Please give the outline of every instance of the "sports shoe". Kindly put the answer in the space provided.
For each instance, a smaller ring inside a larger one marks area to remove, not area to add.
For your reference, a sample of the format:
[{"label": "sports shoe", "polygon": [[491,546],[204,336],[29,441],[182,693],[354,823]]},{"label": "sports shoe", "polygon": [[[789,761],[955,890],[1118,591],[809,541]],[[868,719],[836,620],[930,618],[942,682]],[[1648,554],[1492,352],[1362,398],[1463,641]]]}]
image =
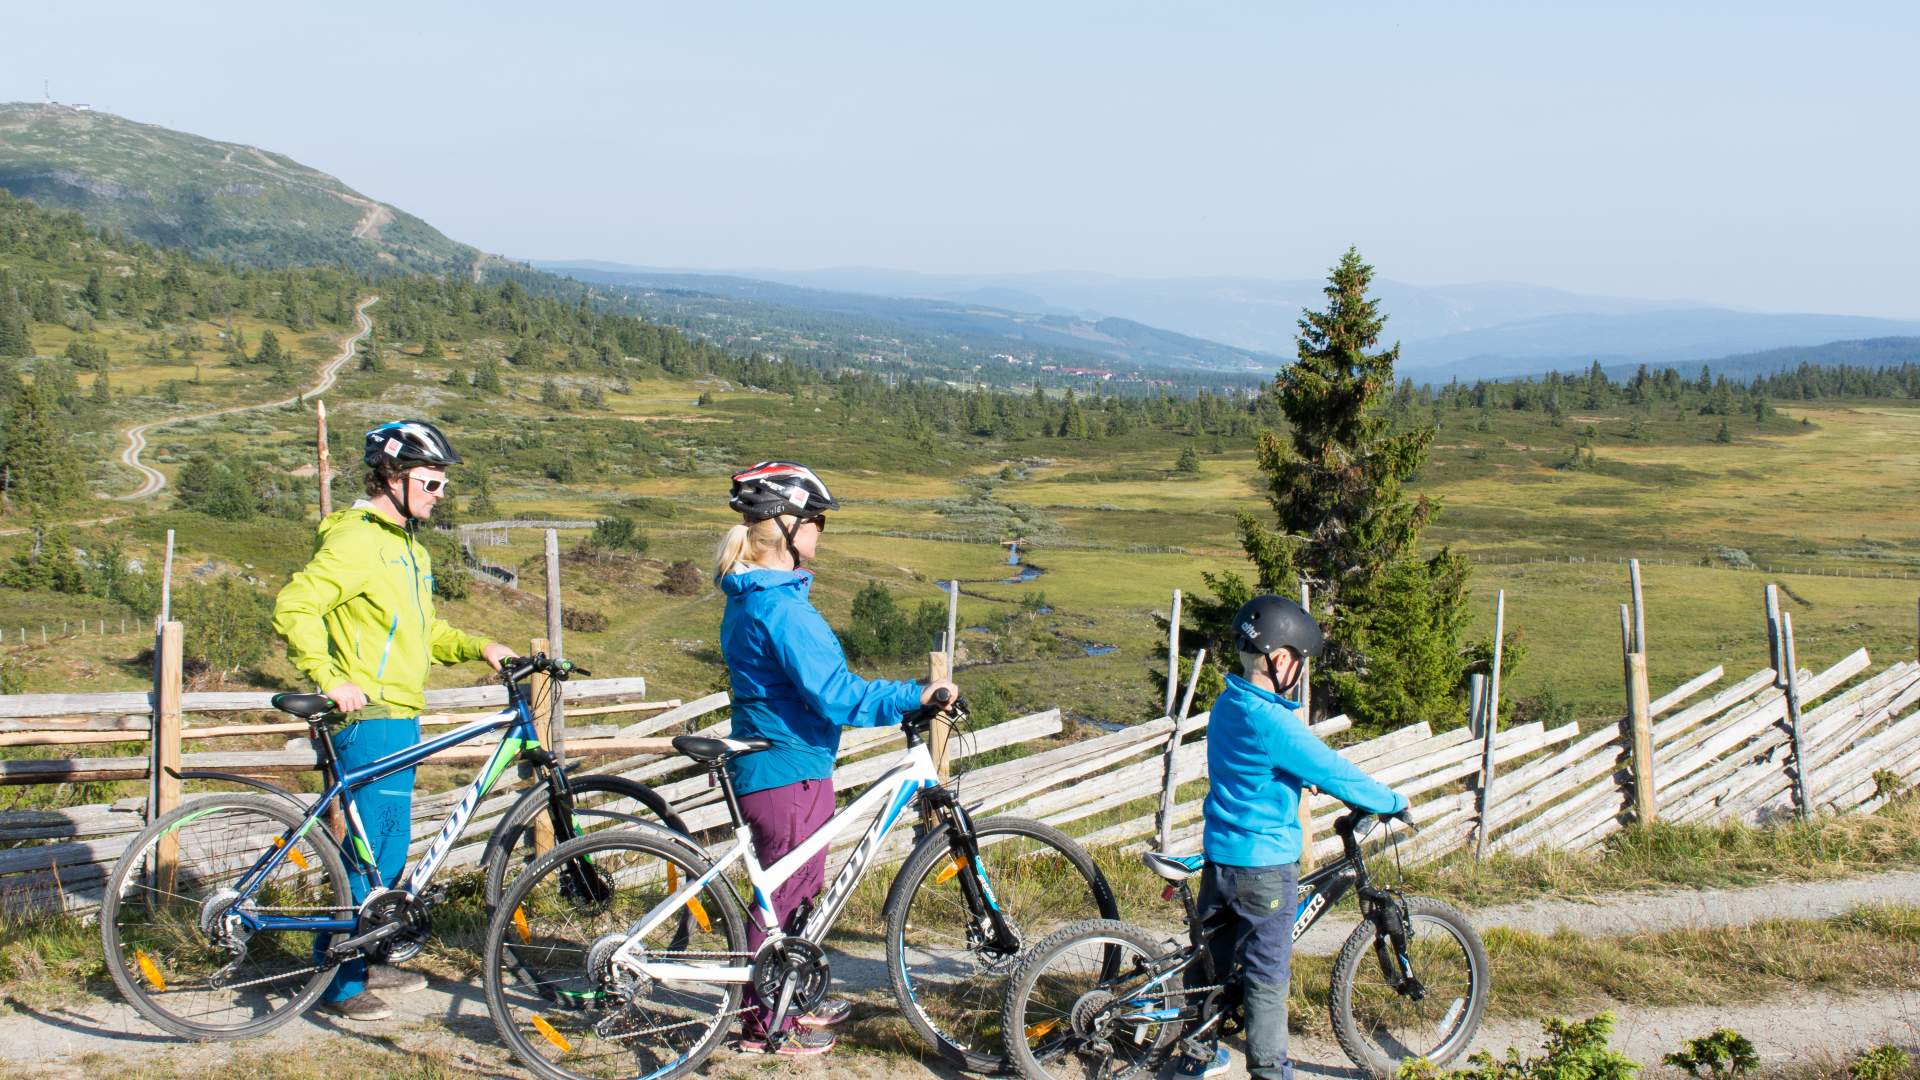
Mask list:
[{"label": "sports shoe", "polygon": [[1184,1080],[1221,1076],[1227,1073],[1230,1067],[1229,1052],[1224,1048],[1216,1048],[1212,1062],[1204,1062],[1184,1056],[1180,1059],[1173,1075]]},{"label": "sports shoe", "polygon": [[804,1028],[818,1029],[837,1025],[848,1018],[852,1010],[851,1004],[846,998],[824,998],[813,1010],[797,1018],[795,1023]]},{"label": "sports shoe", "polygon": [[319,1007],[324,1012],[350,1021],[365,1022],[385,1020],[392,1017],[394,1011],[381,998],[370,992],[365,992],[339,1002],[323,1002]]},{"label": "sports shoe", "polygon": [[366,989],[397,993],[411,993],[426,989],[429,983],[423,974],[389,965],[369,965],[364,984]]},{"label": "sports shoe", "polygon": [[830,1032],[797,1027],[789,1033],[777,1046],[770,1045],[769,1039],[763,1035],[743,1035],[739,1044],[739,1051],[744,1054],[773,1054],[781,1056],[812,1056],[824,1054],[832,1050],[836,1043],[836,1037]]}]

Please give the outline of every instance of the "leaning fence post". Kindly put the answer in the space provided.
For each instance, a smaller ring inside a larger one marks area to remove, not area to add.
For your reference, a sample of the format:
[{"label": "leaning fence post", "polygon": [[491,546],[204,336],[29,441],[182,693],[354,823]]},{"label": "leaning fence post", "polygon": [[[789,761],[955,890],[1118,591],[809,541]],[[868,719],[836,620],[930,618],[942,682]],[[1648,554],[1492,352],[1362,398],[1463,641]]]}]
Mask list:
[{"label": "leaning fence post", "polygon": [[161,584],[161,606],[158,621],[162,625],[171,619],[170,608],[170,591],[175,537],[174,530],[168,529],[166,536],[166,545]]},{"label": "leaning fence post", "polygon": [[949,677],[951,677],[957,655],[957,617],[959,602],[959,583],[957,579],[950,579],[948,583],[948,608],[947,613],[945,647]]},{"label": "leaning fence post", "polygon": [[[178,776],[181,760],[183,627],[179,621],[169,621],[162,624],[156,642],[152,721],[150,727],[150,793],[148,807],[149,824],[175,809],[179,805],[182,784]],[[178,864],[178,836],[170,833],[160,838],[156,846],[153,872],[157,889],[164,895],[172,892]]]},{"label": "leaning fence post", "polygon": [[[554,685],[546,672],[535,672],[529,677],[527,686],[535,736],[543,747],[551,748],[551,740],[556,736],[551,690]],[[554,845],[555,839],[551,816],[545,813],[535,814],[533,824],[534,846],[536,855],[544,853]],[[531,639],[529,656],[549,652],[550,642],[545,638]]]},{"label": "leaning fence post", "polygon": [[1483,857],[1486,838],[1486,826],[1490,805],[1490,771],[1493,740],[1492,726],[1487,708],[1487,676],[1476,673],[1469,676],[1469,728],[1482,742],[1482,759],[1476,794],[1476,809],[1478,820],[1475,831],[1474,855],[1477,861]]},{"label": "leaning fence post", "polygon": [[1204,647],[1196,653],[1187,688],[1178,713],[1170,713],[1171,728],[1163,758],[1163,780],[1160,802],[1156,815],[1157,850],[1166,851],[1171,843],[1171,816],[1176,785],[1176,756],[1183,734],[1184,722],[1189,712],[1206,655]]},{"label": "leaning fence post", "polygon": [[[564,633],[558,544],[556,530],[548,528],[545,532],[546,620],[546,639],[535,652],[547,651],[556,658],[564,655]],[[561,764],[565,763],[564,703],[559,700],[550,700],[549,730],[541,732],[541,742]],[[556,699],[561,695],[555,694],[549,696]]]},{"label": "leaning fence post", "polygon": [[[952,729],[952,724],[937,719],[929,726],[928,739],[929,749],[937,775],[943,783],[949,778],[948,748]],[[935,648],[928,654],[930,683],[951,680],[949,644],[944,640],[935,641]]]},{"label": "leaning fence post", "polygon": [[1632,741],[1632,768],[1634,781],[1635,819],[1642,825],[1652,824],[1657,818],[1656,786],[1650,712],[1650,698],[1645,653],[1635,652],[1627,656],[1627,687],[1629,703],[1629,719]]},{"label": "leaning fence post", "polygon": [[1801,706],[1797,672],[1797,659],[1790,611],[1780,614],[1780,655],[1786,670],[1784,687],[1789,726],[1793,767],[1793,794],[1798,814],[1803,819],[1810,816],[1813,803],[1812,787],[1803,748],[1801,726]]},{"label": "leaning fence post", "polygon": [[332,508],[330,485],[331,473],[327,418],[324,400],[316,401],[316,474],[319,486],[318,501],[320,515],[323,520],[330,515]]},{"label": "leaning fence post", "polygon": [[1168,663],[1163,714],[1170,717],[1173,713],[1178,683],[1177,677],[1182,595],[1180,589],[1174,589],[1172,593],[1167,648]]}]

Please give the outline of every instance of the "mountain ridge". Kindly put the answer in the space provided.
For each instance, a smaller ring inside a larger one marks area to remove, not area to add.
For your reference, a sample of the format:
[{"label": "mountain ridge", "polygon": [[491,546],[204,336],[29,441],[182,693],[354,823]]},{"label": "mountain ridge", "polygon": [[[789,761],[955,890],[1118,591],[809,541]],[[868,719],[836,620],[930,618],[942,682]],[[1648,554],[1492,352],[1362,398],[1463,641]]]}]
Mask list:
[{"label": "mountain ridge", "polygon": [[358,192],[330,174],[268,149],[216,140],[107,113],[62,104],[0,103],[0,186],[52,209],[78,211],[92,223],[156,244],[263,268],[337,262],[362,270],[401,269],[438,273],[465,272],[489,258],[473,247],[453,241],[420,218]]}]

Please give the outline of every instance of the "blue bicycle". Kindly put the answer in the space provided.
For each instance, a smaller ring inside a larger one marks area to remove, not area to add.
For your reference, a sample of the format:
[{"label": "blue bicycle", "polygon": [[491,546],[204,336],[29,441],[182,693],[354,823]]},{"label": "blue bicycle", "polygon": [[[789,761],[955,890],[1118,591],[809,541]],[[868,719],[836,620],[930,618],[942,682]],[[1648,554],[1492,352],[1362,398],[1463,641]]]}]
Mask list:
[{"label": "blue bicycle", "polygon": [[[634,797],[619,778],[570,778],[536,736],[523,682],[537,672],[557,682],[586,672],[561,659],[537,655],[503,661],[501,678],[510,698],[505,709],[353,771],[338,766],[329,723],[334,704],[321,694],[280,694],[274,707],[307,721],[324,780],[324,792],[311,801],[268,783],[231,774],[188,772],[181,777],[244,784],[262,793],[223,792],[192,800],[148,826],[132,843],[109,875],[100,917],[106,965],[125,998],[146,1018],[169,1033],[192,1039],[237,1039],[261,1034],[302,1014],[317,1001],[340,963],[359,956],[382,962],[406,959],[420,951],[443,891],[429,885],[483,797],[517,761],[531,766],[538,781],[504,819],[531,843],[531,820],[545,810],[559,842],[582,835],[594,814],[626,826],[652,826],[639,816],[576,808],[574,795],[589,790]],[[450,748],[494,733],[502,736],[490,758],[411,871],[383,883],[352,793]],[[564,868],[569,889],[591,901],[605,901],[613,884],[585,858]],[[496,843],[487,850],[494,887],[522,860],[518,843]],[[363,902],[351,900],[349,866],[376,884]],[[343,809],[346,839],[339,842],[321,821],[336,804]]]}]

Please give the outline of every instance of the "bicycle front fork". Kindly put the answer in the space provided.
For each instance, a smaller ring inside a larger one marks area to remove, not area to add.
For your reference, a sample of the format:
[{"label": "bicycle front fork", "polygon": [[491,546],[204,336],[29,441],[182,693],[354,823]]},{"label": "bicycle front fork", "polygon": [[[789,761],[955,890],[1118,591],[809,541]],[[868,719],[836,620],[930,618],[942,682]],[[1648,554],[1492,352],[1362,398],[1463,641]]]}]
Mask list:
[{"label": "bicycle front fork", "polygon": [[1362,893],[1369,920],[1375,925],[1375,951],[1383,976],[1396,992],[1413,1001],[1425,1000],[1426,990],[1414,971],[1410,958],[1410,940],[1412,935],[1405,902],[1396,894],[1388,890],[1367,889]]},{"label": "bicycle front fork", "polygon": [[946,826],[954,869],[970,915],[968,934],[970,942],[991,951],[1007,955],[1017,954],[1021,947],[1020,936],[1001,910],[979,854],[979,847],[971,816],[952,793],[942,786],[923,789],[920,795],[923,817],[929,827]]}]

